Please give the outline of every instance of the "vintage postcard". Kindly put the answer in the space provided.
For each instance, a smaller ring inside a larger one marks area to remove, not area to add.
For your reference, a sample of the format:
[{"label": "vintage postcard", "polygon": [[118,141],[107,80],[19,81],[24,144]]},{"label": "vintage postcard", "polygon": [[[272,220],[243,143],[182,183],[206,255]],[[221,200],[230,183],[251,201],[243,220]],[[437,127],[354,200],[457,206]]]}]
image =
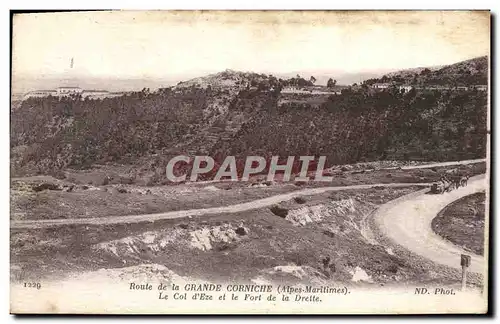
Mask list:
[{"label": "vintage postcard", "polygon": [[10,313],[19,314],[441,314],[449,313],[482,314],[488,312],[488,292],[490,133],[490,11],[82,11],[72,12],[13,13],[12,22],[12,71],[10,121]]}]

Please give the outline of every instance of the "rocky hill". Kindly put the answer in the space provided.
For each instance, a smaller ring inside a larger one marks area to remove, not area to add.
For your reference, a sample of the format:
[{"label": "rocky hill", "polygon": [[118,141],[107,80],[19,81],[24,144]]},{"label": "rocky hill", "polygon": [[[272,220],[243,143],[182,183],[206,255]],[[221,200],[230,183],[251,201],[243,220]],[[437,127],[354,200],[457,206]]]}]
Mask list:
[{"label": "rocky hill", "polygon": [[475,85],[488,85],[488,56],[483,56],[449,65],[436,67],[420,68],[404,70],[387,74],[380,78],[369,79],[364,82],[368,85],[379,82],[394,82],[398,84],[408,84],[421,86],[430,85],[466,86]]},{"label": "rocky hill", "polygon": [[[306,80],[297,78],[283,80],[267,74],[227,71],[181,83],[176,86],[152,92],[146,89],[119,97],[102,99],[62,98],[51,97],[26,99],[11,114],[11,169],[13,176],[40,174],[60,174],[67,169],[92,168],[96,165],[122,164],[131,166],[133,178],[147,177],[154,182],[164,182],[164,169],[170,157],[180,154],[194,155],[199,154],[210,155],[219,160],[230,154],[242,159],[249,155],[272,156],[327,155],[328,165],[385,159],[414,160],[452,160],[484,157],[486,153],[486,137],[487,93],[474,91],[455,92],[445,91],[400,93],[388,91],[378,92],[368,91],[362,87],[344,89],[338,95],[290,94],[281,93],[282,87],[291,84],[308,84]],[[481,83],[479,76],[484,74],[484,57],[440,68],[455,80],[478,78],[470,82]],[[430,80],[420,72],[417,80]]]},{"label": "rocky hill", "polygon": [[249,72],[243,72],[227,69],[225,71],[201,77],[196,78],[183,82],[179,82],[176,87],[179,88],[185,88],[193,86],[203,88],[205,89],[209,87],[212,88],[224,88],[237,89],[246,87],[249,83],[261,82],[269,78],[266,75]]}]

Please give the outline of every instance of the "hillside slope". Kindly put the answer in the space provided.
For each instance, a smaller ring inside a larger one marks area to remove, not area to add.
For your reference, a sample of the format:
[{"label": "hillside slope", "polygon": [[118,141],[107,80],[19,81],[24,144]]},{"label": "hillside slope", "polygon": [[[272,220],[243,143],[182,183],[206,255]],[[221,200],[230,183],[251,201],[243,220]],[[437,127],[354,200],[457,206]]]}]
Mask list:
[{"label": "hillside slope", "polygon": [[[229,71],[195,79],[153,92],[147,89],[120,97],[94,100],[64,97],[31,98],[22,102],[19,108],[11,111],[11,171],[14,176],[41,174],[59,174],[69,168],[91,168],[97,164],[119,163],[132,166],[133,174],[147,175],[154,182],[165,181],[164,169],[171,156],[182,154],[190,155],[203,154],[215,157],[218,162],[228,155],[235,155],[242,159],[250,155],[272,156],[325,155],[329,165],[384,159],[445,161],[486,157],[487,93],[475,91],[412,91],[403,94],[396,91],[373,92],[362,87],[343,89],[342,94],[332,95],[296,94],[282,101],[281,87],[292,84],[308,84],[306,80],[297,78],[284,80],[269,75]],[[442,68],[462,74],[460,66],[473,66],[483,72],[482,58],[477,61]]]},{"label": "hillside slope", "polygon": [[425,68],[420,68],[404,70],[387,74],[380,78],[369,79],[364,82],[368,85],[379,82],[394,82],[400,84],[409,84],[417,86],[434,85],[462,86],[481,85],[488,85],[488,56],[482,56],[453,64],[444,66]]}]

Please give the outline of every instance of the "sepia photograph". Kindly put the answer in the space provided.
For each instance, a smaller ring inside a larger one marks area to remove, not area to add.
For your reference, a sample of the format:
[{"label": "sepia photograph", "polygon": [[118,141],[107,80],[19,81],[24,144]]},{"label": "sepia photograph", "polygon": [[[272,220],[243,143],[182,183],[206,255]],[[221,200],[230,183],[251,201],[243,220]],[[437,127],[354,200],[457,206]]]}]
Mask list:
[{"label": "sepia photograph", "polygon": [[486,314],[489,308],[490,124],[490,11],[361,11],[233,11],[118,10],[110,11],[19,12],[11,13],[10,162],[10,314]]}]

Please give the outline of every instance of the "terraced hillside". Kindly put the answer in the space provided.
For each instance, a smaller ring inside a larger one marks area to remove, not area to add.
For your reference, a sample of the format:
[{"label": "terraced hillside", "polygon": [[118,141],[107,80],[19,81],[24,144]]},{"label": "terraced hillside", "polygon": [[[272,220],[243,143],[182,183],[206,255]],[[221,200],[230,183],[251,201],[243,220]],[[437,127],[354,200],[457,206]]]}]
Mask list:
[{"label": "terraced hillside", "polygon": [[[93,100],[76,97],[54,98],[33,98],[23,101],[18,108],[11,112],[11,171],[14,176],[49,174],[62,177],[68,169],[91,169],[99,165],[111,165],[129,166],[127,177],[133,181],[158,183],[165,182],[164,170],[168,160],[175,155],[211,155],[219,163],[229,154],[242,159],[250,155],[260,155],[268,158],[274,154],[282,157],[306,155],[326,156],[328,165],[383,160],[399,160],[440,161],[484,158],[486,153],[487,92],[473,91],[412,91],[405,93],[391,91],[373,92],[361,87],[350,87],[342,90],[341,94],[314,96],[309,95],[279,104],[283,85],[307,83],[304,79],[281,80],[271,75],[228,71],[187,81],[176,86],[151,92],[147,89],[120,97]],[[467,63],[445,67],[456,74],[470,74],[460,66],[475,66],[475,74],[485,75],[484,65],[481,58]]]}]

